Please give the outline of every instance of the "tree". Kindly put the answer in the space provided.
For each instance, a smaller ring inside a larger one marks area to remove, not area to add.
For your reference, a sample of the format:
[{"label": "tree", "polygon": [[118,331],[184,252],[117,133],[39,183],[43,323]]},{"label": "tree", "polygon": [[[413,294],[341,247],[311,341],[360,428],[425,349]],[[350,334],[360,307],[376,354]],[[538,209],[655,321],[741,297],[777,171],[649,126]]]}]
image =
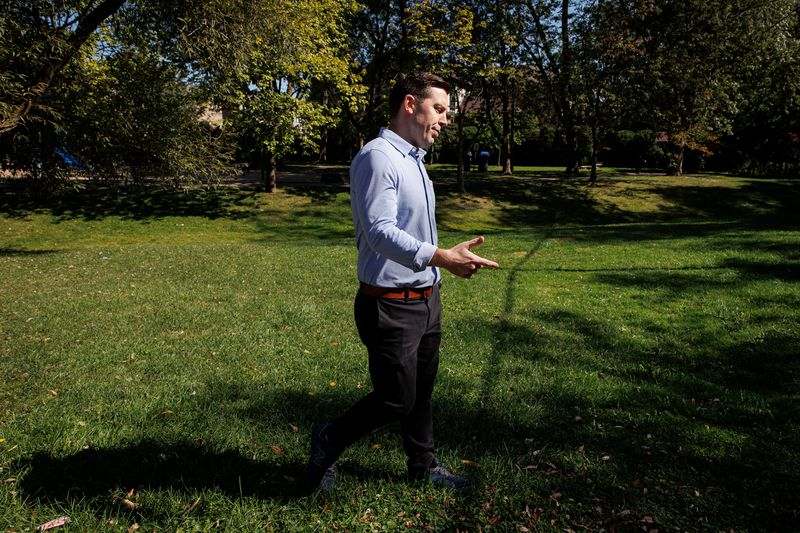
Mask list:
[{"label": "tree", "polygon": [[264,1],[251,33],[244,38],[250,40],[248,56],[240,69],[226,73],[229,77],[222,82],[228,91],[219,98],[220,103],[232,110],[230,122],[241,138],[258,152],[261,163],[264,190],[271,192],[276,188],[276,162],[297,148],[309,150],[317,148],[323,128],[333,123],[336,112],[323,102],[310,99],[316,87],[331,88],[352,110],[358,98],[358,90],[349,75],[343,21],[351,6],[339,0],[303,0],[287,4]]},{"label": "tree", "polygon": [[624,125],[626,104],[630,99],[632,65],[640,58],[641,52],[624,39],[624,31],[615,26],[621,21],[620,14],[612,10],[600,0],[586,6],[576,21],[575,38],[574,110],[588,122],[591,138],[590,160],[591,166],[589,183],[594,185],[597,180],[598,157],[602,135],[617,126]]},{"label": "tree", "polygon": [[740,46],[737,55],[739,68],[737,75],[741,96],[737,106],[738,110],[733,121],[732,133],[723,139],[722,148],[723,163],[750,173],[763,173],[796,174],[800,169],[800,3],[795,0],[777,0],[769,2],[751,2],[746,24],[741,29],[741,42],[747,46]]},{"label": "tree", "polygon": [[410,68],[407,20],[409,13],[409,2],[405,0],[359,0],[346,23],[347,46],[350,51],[350,79],[356,98],[345,99],[339,106],[344,110],[348,132],[352,139],[353,149],[360,149],[365,141],[365,137],[387,123],[389,117],[386,98],[391,82],[400,73]]},{"label": "tree", "polygon": [[541,84],[552,106],[556,120],[561,129],[566,158],[565,171],[567,175],[576,175],[579,169],[577,125],[578,121],[575,106],[575,61],[573,49],[572,19],[569,0],[525,0],[521,12],[521,20],[524,24],[523,41],[526,57],[537,70]]},{"label": "tree", "polygon": [[[3,148],[23,168],[43,167],[43,176],[59,174],[55,148],[67,148],[80,158],[89,174],[106,179],[155,178],[212,181],[231,169],[223,136],[209,130],[198,120],[210,95],[206,66],[215,64],[214,56],[227,46],[228,36],[249,19],[246,0],[189,0],[180,3],[138,0],[119,2],[37,0],[33,2],[7,2],[13,17],[0,19],[3,62],[0,72],[4,131]],[[237,55],[233,53],[225,57],[235,64]]]},{"label": "tree", "polygon": [[467,112],[475,101],[480,84],[477,67],[478,54],[477,49],[480,44],[474,37],[474,14],[470,8],[459,1],[447,0],[426,0],[415,5],[411,11],[407,20],[410,35],[408,39],[413,51],[412,62],[421,70],[431,71],[450,81],[452,86],[451,101],[455,106],[450,115],[455,124],[456,130],[457,185],[461,193],[465,191],[464,155],[467,151],[465,129],[467,121]]},{"label": "tree", "polygon": [[[510,176],[513,172],[512,156],[514,136],[514,122],[519,84],[526,76],[526,69],[521,52],[524,28],[521,23],[520,7],[517,2],[506,0],[496,0],[476,3],[476,18],[482,22],[476,27],[478,32],[477,41],[481,43],[481,68],[482,98],[486,123],[492,130],[499,142],[500,148],[500,162],[503,174]],[[498,106],[500,111],[499,128],[494,116]]]},{"label": "tree", "polygon": [[707,155],[719,136],[729,131],[739,96],[736,62],[730,60],[743,43],[741,29],[748,19],[745,6],[719,0],[709,2],[697,0],[667,0],[657,3],[606,0],[597,4],[594,14],[597,30],[604,35],[613,34],[621,40],[613,46],[628,51],[627,55],[619,55],[630,96],[626,103],[629,124],[661,132],[672,148],[671,173],[682,174],[686,149]]},{"label": "tree", "polygon": [[62,71],[78,54],[81,49],[102,23],[121,8],[124,0],[110,0],[59,2],[48,0],[11,1],[4,5],[4,14],[0,21],[0,63],[6,66],[0,78],[0,134],[9,133],[29,119],[43,119],[51,114],[51,109],[41,103],[43,98],[50,90],[53,82]]}]

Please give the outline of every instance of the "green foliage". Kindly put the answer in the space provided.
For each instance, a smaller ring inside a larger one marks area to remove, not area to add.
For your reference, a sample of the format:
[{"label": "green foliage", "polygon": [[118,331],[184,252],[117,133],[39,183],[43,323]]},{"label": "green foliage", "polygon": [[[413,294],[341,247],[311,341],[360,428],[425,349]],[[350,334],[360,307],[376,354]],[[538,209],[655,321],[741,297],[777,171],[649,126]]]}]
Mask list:
[{"label": "green foliage", "polygon": [[[391,0],[336,0],[287,2],[282,0],[130,0],[6,0],[0,20],[0,147],[5,164],[60,175],[53,148],[66,147],[98,174],[108,178],[146,176],[209,182],[231,170],[229,152],[253,161],[324,153],[329,138],[341,158],[387,123],[386,95],[396,75],[414,69],[430,69],[455,82],[454,101],[460,111],[442,152],[460,160],[466,146],[478,140],[499,146],[509,169],[513,146],[532,148],[543,130],[555,131],[561,142],[551,146],[575,169],[577,152],[622,130],[654,132],[672,152],[672,166],[679,172],[685,153],[707,158],[710,164],[756,172],[796,173],[800,165],[800,65],[800,17],[795,0],[736,2],[688,0],[571,2],[564,0]],[[196,119],[209,108],[223,113],[225,135],[212,136]]]},{"label": "green foliage", "polygon": [[[317,145],[322,129],[333,124],[337,114],[336,110],[323,101],[322,94],[335,93],[347,110],[356,108],[360,99],[360,89],[349,72],[348,56],[343,28],[343,18],[353,7],[350,3],[340,0],[282,3],[262,2],[259,17],[243,38],[249,51],[240,70],[229,73],[233,76],[226,81],[227,92],[220,94],[219,100],[232,109],[231,122],[234,129],[257,151],[263,150],[280,159],[298,149],[309,150]],[[270,24],[263,24],[263,20],[271,20]]]},{"label": "green foliage", "polygon": [[230,148],[221,132],[200,119],[203,109],[199,91],[181,81],[178,69],[149,51],[126,48],[106,57],[84,57],[72,70],[73,77],[61,96],[64,100],[58,103],[65,109],[63,123],[65,132],[60,136],[60,143],[91,166],[92,174],[102,178],[139,181],[143,179],[166,179],[184,183],[216,183],[231,171]]},{"label": "green foliage", "polygon": [[[222,137],[199,120],[208,103],[207,95],[197,83],[191,83],[186,75],[194,69],[189,48],[180,48],[186,37],[175,23],[182,12],[188,21],[202,2],[183,4],[180,12],[169,2],[112,2],[54,2],[43,0],[33,3],[11,2],[11,9],[20,19],[20,24],[3,19],[4,37],[12,40],[4,51],[11,59],[2,70],[1,79],[14,81],[3,86],[4,109],[14,109],[14,115],[3,119],[12,132],[3,138],[3,151],[17,164],[30,169],[42,168],[43,177],[66,176],[54,152],[57,147],[66,148],[85,164],[84,173],[102,179],[166,179],[175,182],[216,182],[231,171],[230,149]],[[97,27],[90,25],[87,20],[94,20]]]}]

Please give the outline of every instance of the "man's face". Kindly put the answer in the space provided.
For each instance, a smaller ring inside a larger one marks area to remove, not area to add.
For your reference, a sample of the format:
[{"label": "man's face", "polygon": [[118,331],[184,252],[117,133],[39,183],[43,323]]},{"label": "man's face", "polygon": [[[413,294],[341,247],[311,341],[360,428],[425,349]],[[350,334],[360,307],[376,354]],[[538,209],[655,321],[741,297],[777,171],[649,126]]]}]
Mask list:
[{"label": "man's face", "polygon": [[414,103],[414,111],[412,119],[412,130],[413,144],[422,149],[428,149],[440,134],[441,129],[448,124],[449,95],[444,89],[436,87],[430,87],[425,98]]}]

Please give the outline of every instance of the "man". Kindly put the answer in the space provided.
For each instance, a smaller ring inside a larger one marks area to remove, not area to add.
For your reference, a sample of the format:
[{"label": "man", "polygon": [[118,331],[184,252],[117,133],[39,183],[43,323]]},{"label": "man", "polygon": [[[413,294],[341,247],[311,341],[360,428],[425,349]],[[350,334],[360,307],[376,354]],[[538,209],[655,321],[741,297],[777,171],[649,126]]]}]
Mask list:
[{"label": "man", "polygon": [[431,398],[438,367],[441,334],[439,286],[442,268],[467,279],[482,267],[497,268],[497,263],[478,256],[469,250],[483,242],[481,236],[448,249],[438,248],[433,187],[422,162],[424,155],[448,123],[449,85],[439,77],[425,72],[407,76],[397,82],[390,94],[391,124],[359,151],[350,167],[351,202],[358,252],[358,275],[360,286],[354,304],[357,329],[369,355],[369,369],[373,390],[333,422],[318,424],[312,430],[311,456],[308,467],[308,483],[314,488],[331,489],[335,480],[335,461],[345,448],[366,434],[392,421],[400,421],[409,477],[457,489],[466,488],[467,480],[451,473],[436,461],[433,444]]}]

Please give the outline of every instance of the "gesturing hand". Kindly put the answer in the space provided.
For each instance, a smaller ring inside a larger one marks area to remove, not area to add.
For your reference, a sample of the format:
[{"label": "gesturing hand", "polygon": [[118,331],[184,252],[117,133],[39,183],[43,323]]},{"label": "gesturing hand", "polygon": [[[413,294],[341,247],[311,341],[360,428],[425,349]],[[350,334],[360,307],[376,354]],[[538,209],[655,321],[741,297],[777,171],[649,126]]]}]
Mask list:
[{"label": "gesturing hand", "polygon": [[460,243],[449,249],[437,249],[433,257],[430,262],[431,265],[444,268],[457,276],[465,278],[469,278],[478,270],[483,267],[494,268],[499,268],[498,263],[481,257],[471,251],[471,249],[484,243],[484,236],[479,236],[467,241]]}]

